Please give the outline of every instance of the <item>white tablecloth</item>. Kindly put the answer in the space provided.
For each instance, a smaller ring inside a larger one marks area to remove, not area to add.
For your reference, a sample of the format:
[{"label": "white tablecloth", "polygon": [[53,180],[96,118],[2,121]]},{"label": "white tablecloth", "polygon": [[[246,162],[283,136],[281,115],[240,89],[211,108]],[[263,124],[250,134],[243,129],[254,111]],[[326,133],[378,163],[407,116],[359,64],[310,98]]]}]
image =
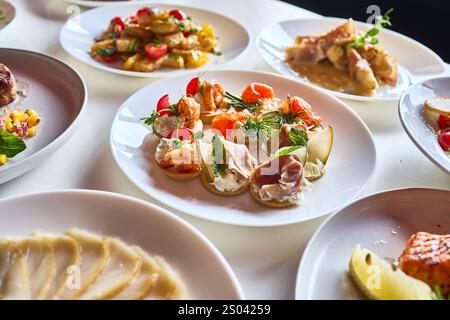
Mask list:
[{"label": "white tablecloth", "polygon": [[[69,15],[66,11],[68,4],[61,0],[9,0],[16,6],[17,16],[14,22],[0,33],[0,47],[12,47],[33,50],[59,57],[79,71],[86,81],[89,93],[88,109],[79,129],[71,140],[42,165],[25,175],[0,186],[0,198],[36,191],[77,188],[98,189],[126,194],[150,201],[153,201],[128,181],[115,164],[109,150],[108,139],[111,122],[120,104],[135,91],[154,80],[129,78],[100,71],[69,57],[61,48],[58,41],[59,30]],[[247,298],[252,299],[293,299],[295,283],[298,263],[308,240],[323,219],[286,227],[268,228],[250,228],[224,225],[202,220],[178,213],[182,217],[199,229],[216,245],[230,263],[241,283]],[[374,137],[378,155],[376,170],[373,181],[362,191],[362,195],[388,189],[407,187],[428,187],[450,189],[450,179],[427,159],[412,143],[403,130],[399,121],[395,104],[380,105],[349,103],[366,122]],[[290,19],[316,16],[311,12],[276,1],[268,0],[193,0],[189,1],[171,0],[172,3],[184,4],[218,11],[245,23],[252,33],[252,47],[246,54],[227,66],[233,68],[273,71],[257,54],[254,43],[258,31],[272,22]]]}]

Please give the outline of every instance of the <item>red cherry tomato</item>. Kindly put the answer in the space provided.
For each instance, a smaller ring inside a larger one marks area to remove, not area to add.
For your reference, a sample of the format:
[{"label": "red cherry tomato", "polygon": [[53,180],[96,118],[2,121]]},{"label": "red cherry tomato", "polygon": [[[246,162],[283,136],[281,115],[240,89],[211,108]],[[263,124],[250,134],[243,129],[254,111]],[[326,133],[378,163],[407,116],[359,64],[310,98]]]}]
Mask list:
[{"label": "red cherry tomato", "polygon": [[440,129],[445,130],[449,128],[450,128],[450,116],[442,115],[440,115],[438,119],[438,124]]},{"label": "red cherry tomato", "polygon": [[167,138],[171,139],[176,138],[183,141],[186,140],[190,140],[193,134],[193,133],[190,129],[186,128],[178,128],[171,132],[167,137]]},{"label": "red cherry tomato", "polygon": [[186,95],[189,96],[194,96],[199,91],[201,83],[198,77],[191,79],[187,86],[186,91]]},{"label": "red cherry tomato", "polygon": [[140,16],[142,15],[149,14],[153,13],[153,10],[152,9],[148,7],[144,7],[144,8],[139,9],[136,14],[136,16]]},{"label": "red cherry tomato", "polygon": [[170,102],[169,95],[167,94],[165,95],[159,99],[156,110],[159,114],[161,116],[165,115],[172,116],[172,113],[168,110],[170,106]]},{"label": "red cherry tomato", "polygon": [[113,55],[109,56],[103,56],[101,57],[103,61],[107,63],[111,63],[115,62],[119,59],[120,55],[120,53],[118,52]]},{"label": "red cherry tomato", "polygon": [[242,99],[247,103],[255,103],[259,100],[265,98],[270,99],[274,97],[274,93],[273,88],[267,85],[260,83],[250,83],[245,89],[242,93]]},{"label": "red cherry tomato", "polygon": [[438,135],[438,141],[441,147],[444,151],[450,151],[450,131],[446,131]]},{"label": "red cherry tomato", "polygon": [[122,33],[125,29],[125,24],[122,18],[120,17],[116,17],[111,20],[111,26],[113,27],[113,31],[117,33]]},{"label": "red cherry tomato", "polygon": [[170,15],[179,20],[184,20],[188,17],[187,16],[182,10],[173,10],[169,12],[169,16]]},{"label": "red cherry tomato", "polygon": [[168,51],[168,46],[165,44],[150,44],[152,43],[145,45],[145,50],[146,54],[149,59],[157,59],[165,55]]}]

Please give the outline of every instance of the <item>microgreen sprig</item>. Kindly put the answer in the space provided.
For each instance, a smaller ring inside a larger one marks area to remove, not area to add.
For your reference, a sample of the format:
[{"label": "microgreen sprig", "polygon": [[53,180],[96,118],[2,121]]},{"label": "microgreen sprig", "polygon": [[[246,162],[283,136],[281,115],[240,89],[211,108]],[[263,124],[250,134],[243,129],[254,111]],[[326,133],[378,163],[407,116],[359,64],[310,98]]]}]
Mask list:
[{"label": "microgreen sprig", "polygon": [[256,113],[260,110],[260,105],[257,103],[251,103],[253,104],[246,103],[240,98],[228,92],[225,93],[225,98],[227,99],[227,103],[232,107],[236,109],[244,110],[248,110],[252,113]]},{"label": "microgreen sprig", "polygon": [[357,38],[350,44],[352,48],[358,48],[365,45],[366,44],[378,44],[379,42],[378,38],[375,37],[380,33],[382,28],[387,27],[392,25],[389,15],[395,10],[391,7],[384,15],[377,17],[376,22],[373,28],[369,30],[362,36]]}]

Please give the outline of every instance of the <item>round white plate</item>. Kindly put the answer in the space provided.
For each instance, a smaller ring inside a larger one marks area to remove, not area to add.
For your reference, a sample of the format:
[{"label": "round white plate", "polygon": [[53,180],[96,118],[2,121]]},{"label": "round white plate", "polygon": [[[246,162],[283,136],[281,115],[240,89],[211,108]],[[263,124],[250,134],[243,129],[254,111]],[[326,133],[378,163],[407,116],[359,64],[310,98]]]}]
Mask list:
[{"label": "round white plate", "polygon": [[8,25],[14,20],[16,13],[15,7],[10,3],[8,1],[0,0],[0,30],[4,28]]},{"label": "round white plate", "polygon": [[86,7],[92,8],[101,6],[112,5],[122,4],[128,2],[132,2],[145,1],[143,0],[115,0],[117,1],[101,0],[94,1],[88,0],[64,0],[68,3],[69,3]]},{"label": "round white plate", "polygon": [[121,238],[125,242],[138,245],[150,253],[164,257],[177,271],[187,287],[189,298],[196,299],[244,299],[242,290],[232,270],[221,254],[208,239],[186,222],[167,211],[143,201],[117,194],[96,191],[80,190],[67,190],[25,195],[0,201],[1,210],[0,215],[0,238],[11,236],[25,236],[38,229],[44,232],[61,233],[70,228],[75,227],[90,231]]},{"label": "round white plate", "polygon": [[[377,102],[398,101],[402,92],[408,88],[411,82],[414,82],[444,74],[445,70],[444,64],[440,57],[426,47],[414,40],[400,34],[384,28],[378,36],[381,45],[396,57],[399,63],[399,82],[397,86],[394,90],[388,92],[382,89],[377,95],[369,97],[355,95],[329,90],[327,91],[340,98],[360,101],[373,102]],[[292,46],[297,35],[316,35],[327,31],[343,23],[347,20],[338,18],[323,18],[319,19],[303,19],[280,22],[267,27],[257,36],[257,47],[258,51],[265,61],[281,74],[308,82],[308,80],[302,78],[284,62],[284,52],[285,48]],[[374,26],[360,22],[356,23],[358,30],[365,31]]]},{"label": "round white plate", "polygon": [[404,189],[379,193],[359,200],[330,217],[319,229],[311,239],[303,255],[299,268],[296,285],[296,299],[327,300],[366,299],[354,285],[348,274],[348,264],[353,249],[359,244],[384,258],[398,258],[402,252],[409,237],[416,232],[422,231],[439,234],[450,234],[450,191],[430,189]]},{"label": "round white plate", "polygon": [[425,100],[431,97],[438,96],[445,96],[450,97],[450,77],[432,79],[416,84],[404,93],[399,103],[399,114],[402,124],[408,135],[418,148],[434,163],[448,174],[450,175],[450,157],[443,151],[438,142],[436,134],[432,128],[427,123],[423,116],[423,108]]},{"label": "round white plate", "polygon": [[210,220],[224,223],[249,226],[270,226],[291,224],[312,219],[332,212],[354,199],[369,180],[375,168],[376,156],[375,147],[369,130],[356,114],[342,102],[326,93],[308,85],[273,74],[248,71],[225,70],[207,72],[201,79],[217,79],[229,92],[240,93],[250,82],[263,82],[273,87],[278,97],[285,97],[289,94],[301,96],[308,101],[323,118],[325,123],[333,126],[334,142],[326,173],[321,179],[315,182],[311,192],[305,192],[305,202],[301,207],[286,209],[273,209],[258,204],[248,193],[234,197],[224,197],[212,194],[205,189],[198,180],[187,182],[176,182],[166,177],[155,163],[148,160],[146,153],[147,145],[142,142],[151,131],[138,120],[153,111],[159,98],[168,92],[172,100],[178,99],[183,93],[188,82],[195,74],[185,75],[156,82],[141,89],[124,102],[120,108],[113,122],[110,139],[112,152],[117,163],[130,180],[150,196],[161,203],[172,208],[191,215]]},{"label": "round white plate", "polygon": [[150,4],[156,7],[169,10],[176,9],[181,9],[198,22],[212,25],[219,40],[219,45],[218,49],[222,52],[221,56],[210,55],[211,61],[203,67],[191,70],[187,69],[163,69],[153,72],[138,72],[122,70],[120,66],[116,67],[103,63],[97,61],[90,56],[89,52],[95,38],[99,36],[107,27],[111,19],[118,16],[129,16],[135,14],[137,10],[143,7],[144,3],[128,3],[102,7],[87,11],[80,14],[69,19],[63,27],[60,33],[60,42],[63,48],[72,56],[90,65],[103,70],[124,75],[140,77],[164,77],[178,75],[192,72],[194,70],[200,72],[211,69],[229,62],[237,57],[245,51],[249,45],[250,35],[242,25],[228,17],[209,11],[190,7],[161,4]]},{"label": "round white plate", "polygon": [[6,165],[0,166],[0,184],[10,180],[28,171],[38,165],[63,145],[74,133],[79,123],[82,114],[87,104],[87,91],[84,81],[76,71],[60,60],[38,53],[24,50],[0,48],[0,61],[10,68],[17,81],[27,83],[29,93],[21,103],[14,105],[22,109],[33,108],[41,115],[42,119],[37,128],[37,136],[25,140],[28,149],[11,159]]}]

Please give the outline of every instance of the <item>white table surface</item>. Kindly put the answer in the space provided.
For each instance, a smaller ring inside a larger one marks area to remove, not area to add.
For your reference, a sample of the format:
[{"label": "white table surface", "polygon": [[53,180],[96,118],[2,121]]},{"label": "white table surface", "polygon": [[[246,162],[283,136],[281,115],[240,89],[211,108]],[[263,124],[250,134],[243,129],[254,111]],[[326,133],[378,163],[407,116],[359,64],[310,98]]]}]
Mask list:
[{"label": "white table surface", "polygon": [[[0,32],[0,47],[12,47],[38,51],[61,58],[79,71],[87,83],[89,98],[87,111],[78,130],[69,142],[42,165],[23,176],[0,186],[0,198],[36,191],[79,188],[104,190],[121,193],[150,201],[152,200],[128,181],[115,164],[109,149],[108,137],[112,120],[120,104],[135,91],[154,80],[131,78],[107,73],[88,66],[68,56],[59,45],[58,38],[59,30],[69,15],[66,11],[68,4],[61,0],[10,0],[17,8],[17,17],[10,26]],[[299,261],[308,240],[323,220],[319,219],[305,223],[290,226],[273,228],[248,228],[219,224],[177,213],[204,233],[222,252],[238,276],[247,298],[252,299],[294,299],[295,280]],[[377,105],[348,102],[368,125],[374,137],[378,156],[375,174],[370,184],[362,191],[362,195],[393,188],[414,187],[426,187],[450,189],[450,177],[438,169],[415,147],[402,128],[398,117],[396,104]],[[254,40],[259,30],[273,22],[304,17],[312,17],[316,14],[273,0],[193,0],[189,1],[172,0],[169,2],[216,10],[243,22],[249,27],[252,37],[251,49],[243,56],[226,66],[233,68],[273,71],[259,56],[255,49]]]}]

